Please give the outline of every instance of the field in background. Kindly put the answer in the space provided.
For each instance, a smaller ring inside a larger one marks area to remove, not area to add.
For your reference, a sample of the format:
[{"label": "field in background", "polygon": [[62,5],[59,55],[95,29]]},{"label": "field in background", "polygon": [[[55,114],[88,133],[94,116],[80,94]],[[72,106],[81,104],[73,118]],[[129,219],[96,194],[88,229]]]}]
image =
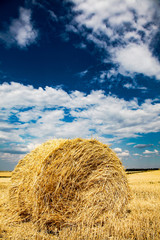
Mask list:
[{"label": "field in background", "polygon": [[9,177],[10,178],[12,174],[12,172],[10,171],[0,171],[0,178],[8,178]]},{"label": "field in background", "polygon": [[4,179],[0,172],[0,213],[1,211],[0,220],[0,238],[5,240],[9,239],[18,240],[30,240],[34,239],[41,240],[53,240],[51,239],[60,240],[64,240],[68,239],[73,240],[87,240],[91,239],[95,240],[134,240],[160,240],[160,170],[155,171],[140,172],[128,175],[129,183],[133,193],[133,198],[130,203],[124,215],[120,219],[115,216],[103,226],[96,226],[91,229],[84,226],[80,228],[70,227],[65,228],[59,232],[50,233],[42,232],[38,232],[35,226],[31,222],[21,223],[11,223],[8,219],[12,215],[7,211],[8,203],[8,190],[10,182],[10,178],[6,177]]}]

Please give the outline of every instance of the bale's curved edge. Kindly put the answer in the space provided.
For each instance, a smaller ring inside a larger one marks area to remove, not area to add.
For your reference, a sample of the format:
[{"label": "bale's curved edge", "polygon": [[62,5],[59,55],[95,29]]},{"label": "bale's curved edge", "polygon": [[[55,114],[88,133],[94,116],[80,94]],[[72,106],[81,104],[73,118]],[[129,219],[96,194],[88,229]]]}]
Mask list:
[{"label": "bale's curved edge", "polygon": [[124,169],[121,162],[117,156],[107,145],[103,144],[96,140],[92,139],[90,140],[77,138],[72,140],[62,139],[57,139],[51,140],[43,144],[24,157],[18,164],[13,173],[11,181],[10,196],[10,205],[13,213],[17,213],[22,220],[31,220],[37,223],[40,228],[54,229],[54,227],[62,228],[67,225],[74,225],[82,223],[91,225],[106,219],[111,214],[119,214],[127,204],[130,197],[130,191]]}]

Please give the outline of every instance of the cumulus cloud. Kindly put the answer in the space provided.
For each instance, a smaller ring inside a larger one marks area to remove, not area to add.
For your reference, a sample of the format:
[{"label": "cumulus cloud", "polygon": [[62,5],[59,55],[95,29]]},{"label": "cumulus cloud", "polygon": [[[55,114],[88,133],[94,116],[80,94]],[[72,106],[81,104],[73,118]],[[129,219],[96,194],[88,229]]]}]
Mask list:
[{"label": "cumulus cloud", "polygon": [[4,41],[7,46],[16,45],[21,48],[25,48],[30,45],[36,42],[38,35],[38,31],[35,29],[31,20],[31,11],[30,9],[26,9],[21,7],[19,10],[19,18],[17,19],[12,19],[11,23],[6,32],[0,32],[0,40]]},{"label": "cumulus cloud", "polygon": [[160,79],[160,64],[156,58],[152,56],[152,55],[147,46],[143,44],[144,45],[133,44],[129,44],[128,46],[123,48],[116,51],[116,59],[119,64],[120,62],[120,72],[123,73],[127,70],[128,72],[135,73],[141,73],[150,77],[156,77],[159,81]]},{"label": "cumulus cloud", "polygon": [[101,48],[106,55],[104,55],[103,61],[112,61],[117,66],[119,71],[123,74],[141,73],[149,77],[154,77],[160,80],[160,62],[153,56],[150,48],[153,38],[159,29],[159,8],[156,1],[144,0],[143,3],[136,0],[99,0],[101,1],[93,0],[70,0],[73,4],[73,10],[76,14],[70,25],[74,26],[70,29],[71,32],[75,32],[73,28],[88,41],[94,43],[96,47]]},{"label": "cumulus cloud", "polygon": [[117,153],[121,153],[122,151],[122,149],[120,148],[114,148],[113,150]]},{"label": "cumulus cloud", "polygon": [[[99,90],[93,91],[88,95],[78,91],[75,91],[68,93],[62,89],[58,89],[50,87],[36,89],[32,86],[24,86],[23,84],[12,82],[11,84],[3,83],[0,87],[0,109],[1,119],[0,139],[4,149],[8,148],[22,152],[31,150],[29,149],[30,144],[38,144],[52,138],[64,138],[85,137],[83,138],[97,137],[106,143],[110,143],[116,140],[132,137],[136,137],[143,133],[156,132],[160,131],[160,120],[159,116],[160,110],[160,104],[151,100],[147,100],[139,106],[137,99],[133,99],[129,101],[110,95],[105,95],[103,91]],[[130,152],[119,149],[120,156],[128,156]],[[19,144],[24,147],[20,148]],[[11,143],[16,144],[11,146]]]},{"label": "cumulus cloud", "polygon": [[130,155],[128,150],[122,151],[122,149],[120,148],[114,148],[113,150],[115,151],[120,159],[124,157],[129,157],[129,155]]},{"label": "cumulus cloud", "polygon": [[154,149],[154,151],[145,150],[143,153],[144,154],[158,154],[158,150]]},{"label": "cumulus cloud", "polygon": [[130,155],[128,150],[124,150],[126,151],[116,154],[119,155],[117,156],[121,158],[125,157],[129,157],[129,155]]}]

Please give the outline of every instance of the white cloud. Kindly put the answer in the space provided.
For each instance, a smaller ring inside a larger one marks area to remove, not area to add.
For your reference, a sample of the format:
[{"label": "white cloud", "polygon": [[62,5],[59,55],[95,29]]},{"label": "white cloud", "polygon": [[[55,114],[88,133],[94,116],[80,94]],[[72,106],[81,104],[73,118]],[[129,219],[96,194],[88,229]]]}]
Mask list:
[{"label": "white cloud", "polygon": [[136,156],[142,156],[140,154],[136,153],[132,155]]},{"label": "white cloud", "polygon": [[[151,100],[147,100],[139,106],[137,99],[126,101],[115,96],[107,95],[106,96],[102,90],[93,91],[88,95],[78,91],[75,91],[69,94],[62,89],[57,89],[50,87],[36,89],[32,86],[25,86],[21,84],[12,82],[11,84],[3,83],[5,84],[0,85],[0,108],[1,118],[0,139],[3,145],[10,147],[11,142],[15,143],[14,149],[20,150],[18,144],[23,144],[22,152],[26,147],[26,151],[30,151],[29,144],[37,144],[53,138],[68,138],[81,137],[86,138],[95,137],[101,139],[106,143],[110,143],[116,140],[131,137],[136,137],[140,134],[160,131],[160,119],[159,115],[160,109],[160,104]],[[121,157],[128,156],[129,152],[118,149]],[[15,121],[10,121],[14,117]]]},{"label": "white cloud", "polygon": [[130,156],[128,155],[130,155],[128,150],[122,151],[122,149],[117,147],[117,148],[112,149],[117,153],[117,154],[119,158],[128,157]]},{"label": "white cloud", "polygon": [[52,21],[57,22],[58,20],[58,19],[55,13],[51,10],[48,11],[52,20]]},{"label": "white cloud", "polygon": [[[153,76],[159,80],[160,80],[160,62],[153,56],[149,47],[152,40],[159,28],[159,8],[156,1],[144,0],[143,3],[135,0],[96,0],[69,0],[74,3],[73,10],[77,13],[71,23],[74,28],[75,29],[70,28],[70,31],[75,32],[74,29],[90,42],[92,42],[99,48],[103,49],[106,54],[106,60],[104,56],[103,61],[111,61],[119,65],[119,71],[123,74],[141,73],[147,76],[151,77]],[[108,59],[108,54],[110,55],[110,59]]]},{"label": "white cloud", "polygon": [[75,26],[74,26],[70,24],[71,25],[66,25],[66,31],[77,33],[78,31]]},{"label": "white cloud", "polygon": [[113,150],[117,153],[121,153],[122,151],[122,149],[120,148],[114,148]]},{"label": "white cloud", "polygon": [[116,154],[119,155],[117,156],[121,158],[125,157],[129,157],[129,155],[130,155],[128,150],[124,150],[126,151]]},{"label": "white cloud", "polygon": [[26,155],[24,154],[17,154],[5,153],[1,153],[1,159],[2,161],[6,161],[14,163],[15,162],[16,163]]},{"label": "white cloud", "polygon": [[13,19],[6,33],[1,32],[0,35],[0,39],[4,41],[8,46],[15,44],[21,48],[24,48],[30,45],[31,44],[35,43],[38,35],[38,31],[34,29],[33,25],[31,21],[31,11],[30,9],[26,9],[21,7],[19,10],[19,19]]},{"label": "white cloud", "polygon": [[122,12],[117,13],[117,15],[110,16],[109,19],[109,23],[113,26],[117,26],[121,25],[121,24],[126,22],[130,22],[134,21],[133,15],[132,13],[128,11],[127,13],[122,11]]},{"label": "white cloud", "polygon": [[136,143],[131,142],[126,144],[129,146],[130,145],[134,145]]},{"label": "white cloud", "polygon": [[150,77],[156,77],[159,81],[160,79],[160,64],[156,58],[152,56],[152,55],[147,46],[146,45],[130,44],[127,47],[120,49],[116,52],[116,59],[119,64],[120,64],[122,73],[127,70],[128,71],[132,73],[142,73]]},{"label": "white cloud", "polygon": [[84,77],[88,72],[88,70],[84,70],[84,71],[78,73],[77,75],[81,76],[79,77]]},{"label": "white cloud", "polygon": [[129,83],[127,83],[123,85],[124,88],[131,89],[135,89],[136,88],[133,84]]},{"label": "white cloud", "polygon": [[144,154],[158,154],[158,150],[154,149],[154,151],[145,150],[143,153]]},{"label": "white cloud", "polygon": [[147,88],[143,86],[139,86],[138,84],[134,83],[126,83],[122,86],[125,88],[130,89],[138,89],[143,91],[144,92],[148,91],[147,90]]},{"label": "white cloud", "polygon": [[100,81],[102,84],[104,82],[107,75],[108,74],[104,71],[103,70],[100,74],[99,82]]}]

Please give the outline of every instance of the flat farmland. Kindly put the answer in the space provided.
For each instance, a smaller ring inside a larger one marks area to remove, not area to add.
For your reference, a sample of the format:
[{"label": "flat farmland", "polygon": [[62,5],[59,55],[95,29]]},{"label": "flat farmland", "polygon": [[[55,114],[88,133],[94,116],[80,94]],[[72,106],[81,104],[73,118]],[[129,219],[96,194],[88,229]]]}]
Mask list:
[{"label": "flat farmland", "polygon": [[43,231],[38,231],[36,225],[31,222],[14,222],[13,217],[10,212],[9,207],[9,198],[8,193],[10,182],[10,178],[6,176],[0,178],[0,239],[9,240],[7,239],[22,240],[30,240],[34,239],[41,240],[53,240],[51,239],[60,240],[87,240],[89,239],[98,240],[159,240],[160,238],[160,170],[155,170],[157,171],[152,171],[136,173],[127,175],[130,187],[131,187],[133,197],[128,206],[124,214],[121,218],[114,216],[107,222],[103,226],[99,226],[88,228],[84,226],[74,227],[66,227],[59,231],[52,233],[47,232]]},{"label": "flat farmland", "polygon": [[10,171],[0,171],[0,178],[10,178],[12,174],[12,172]]}]

